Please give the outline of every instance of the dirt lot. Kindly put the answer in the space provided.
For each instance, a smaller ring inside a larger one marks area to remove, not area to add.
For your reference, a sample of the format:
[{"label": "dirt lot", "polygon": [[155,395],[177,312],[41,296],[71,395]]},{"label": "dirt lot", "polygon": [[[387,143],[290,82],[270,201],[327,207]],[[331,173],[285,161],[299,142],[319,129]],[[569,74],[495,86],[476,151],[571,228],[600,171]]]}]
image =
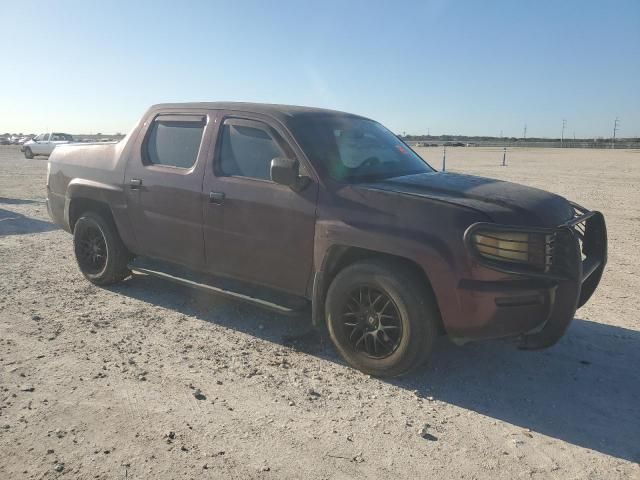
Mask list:
[{"label": "dirt lot", "polygon": [[[49,223],[44,200],[45,160],[24,160],[15,147],[0,147],[0,478],[298,478],[321,479],[374,478],[561,478],[565,479],[640,478],[640,255],[640,151],[524,150],[508,152],[508,167],[500,167],[501,149],[455,148],[448,150],[447,169],[512,180],[554,191],[589,207],[603,211],[609,225],[610,259],[601,286],[588,305],[578,311],[568,334],[557,346],[542,352],[520,352],[509,342],[488,342],[456,347],[443,337],[429,366],[405,378],[391,381],[375,380],[345,366],[323,336],[311,331],[309,318],[287,318],[139,275],[109,289],[96,288],[83,279],[74,264],[71,237]],[[441,149],[423,149],[424,157],[440,168]]]}]

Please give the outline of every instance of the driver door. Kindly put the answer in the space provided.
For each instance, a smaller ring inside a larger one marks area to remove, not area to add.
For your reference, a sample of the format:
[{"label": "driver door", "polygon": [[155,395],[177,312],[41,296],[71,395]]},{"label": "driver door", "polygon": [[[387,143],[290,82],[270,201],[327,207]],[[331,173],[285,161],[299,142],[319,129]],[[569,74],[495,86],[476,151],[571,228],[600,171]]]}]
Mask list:
[{"label": "driver door", "polygon": [[45,134],[42,134],[37,136],[34,144],[30,147],[33,154],[43,155],[48,154],[47,147],[49,143],[50,136],[49,132]]},{"label": "driver door", "polygon": [[253,283],[265,285],[298,295],[304,294],[311,274],[318,185],[314,179],[302,192],[296,192],[287,186],[277,184],[270,179],[270,163],[273,158],[283,156],[300,159],[301,173],[311,176],[304,166],[301,154],[296,154],[292,144],[285,139],[286,132],[268,119],[260,119],[244,114],[241,118],[229,115],[222,119],[218,133],[213,166],[205,173],[203,193],[210,197],[204,208],[204,232],[207,266],[210,271]]}]

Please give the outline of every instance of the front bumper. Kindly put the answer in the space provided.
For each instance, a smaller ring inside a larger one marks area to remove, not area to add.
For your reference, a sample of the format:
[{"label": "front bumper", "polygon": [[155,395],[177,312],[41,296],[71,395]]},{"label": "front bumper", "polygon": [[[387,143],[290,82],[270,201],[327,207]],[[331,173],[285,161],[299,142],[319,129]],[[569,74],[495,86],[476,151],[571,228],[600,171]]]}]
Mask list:
[{"label": "front bumper", "polygon": [[[459,284],[458,295],[463,314],[474,319],[470,328],[461,335],[467,339],[508,337],[521,336],[520,347],[526,349],[544,348],[555,344],[562,336],[572,320],[576,310],[587,302],[599,284],[607,259],[607,237],[605,220],[600,212],[587,210],[573,203],[575,218],[555,228],[535,230],[553,237],[552,257],[548,270],[539,272],[505,263],[488,262],[479,255],[472,255],[475,263],[487,269],[508,274],[506,278],[496,279],[483,278],[462,280]],[[465,243],[469,245],[470,237],[480,225],[471,225],[465,234]]]}]

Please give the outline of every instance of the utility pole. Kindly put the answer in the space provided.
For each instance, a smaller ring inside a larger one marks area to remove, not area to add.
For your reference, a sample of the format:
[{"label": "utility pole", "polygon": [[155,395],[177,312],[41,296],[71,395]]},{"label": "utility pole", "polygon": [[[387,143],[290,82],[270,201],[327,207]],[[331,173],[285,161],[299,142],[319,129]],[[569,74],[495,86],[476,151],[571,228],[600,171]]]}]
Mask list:
[{"label": "utility pole", "polygon": [[443,155],[442,166],[442,170],[443,172],[446,171],[446,145],[443,145]]},{"label": "utility pole", "polygon": [[612,149],[615,149],[615,141],[616,135],[619,125],[619,119],[620,118],[616,117],[614,122],[614,126],[612,140]]},{"label": "utility pole", "polygon": [[564,138],[564,133],[566,126],[566,119],[563,119],[562,121],[562,125],[561,142],[561,148],[563,148]]}]

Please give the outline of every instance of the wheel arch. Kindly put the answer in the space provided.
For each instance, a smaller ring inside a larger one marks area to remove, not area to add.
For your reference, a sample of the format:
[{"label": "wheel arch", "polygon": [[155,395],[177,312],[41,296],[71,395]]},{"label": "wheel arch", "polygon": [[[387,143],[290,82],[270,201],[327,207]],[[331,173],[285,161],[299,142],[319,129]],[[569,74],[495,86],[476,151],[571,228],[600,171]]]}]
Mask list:
[{"label": "wheel arch", "polygon": [[73,232],[76,223],[83,213],[90,211],[97,213],[115,224],[114,217],[110,207],[106,202],[86,197],[81,196],[72,198],[68,201],[67,215],[67,219],[70,231]]},{"label": "wheel arch", "polygon": [[127,234],[126,224],[121,223],[126,219],[122,219],[125,209],[123,203],[123,188],[118,186],[85,179],[76,178],[70,181],[66,189],[64,213],[64,221],[68,227],[68,231],[72,233],[76,222],[84,211],[92,210],[102,214],[114,224],[118,233],[128,247],[132,242]]},{"label": "wheel arch", "polygon": [[[355,246],[341,245],[333,245],[326,253],[320,270],[316,272],[313,283],[312,302],[312,324],[317,327],[324,325],[325,319],[325,311],[324,304],[329,286],[338,273],[348,266],[363,260],[381,260],[407,269],[413,273],[420,282],[427,290],[427,294],[431,294],[438,309],[438,301],[427,273],[415,260],[402,256]],[[445,330],[442,320],[440,315],[439,327],[442,334]]]}]

